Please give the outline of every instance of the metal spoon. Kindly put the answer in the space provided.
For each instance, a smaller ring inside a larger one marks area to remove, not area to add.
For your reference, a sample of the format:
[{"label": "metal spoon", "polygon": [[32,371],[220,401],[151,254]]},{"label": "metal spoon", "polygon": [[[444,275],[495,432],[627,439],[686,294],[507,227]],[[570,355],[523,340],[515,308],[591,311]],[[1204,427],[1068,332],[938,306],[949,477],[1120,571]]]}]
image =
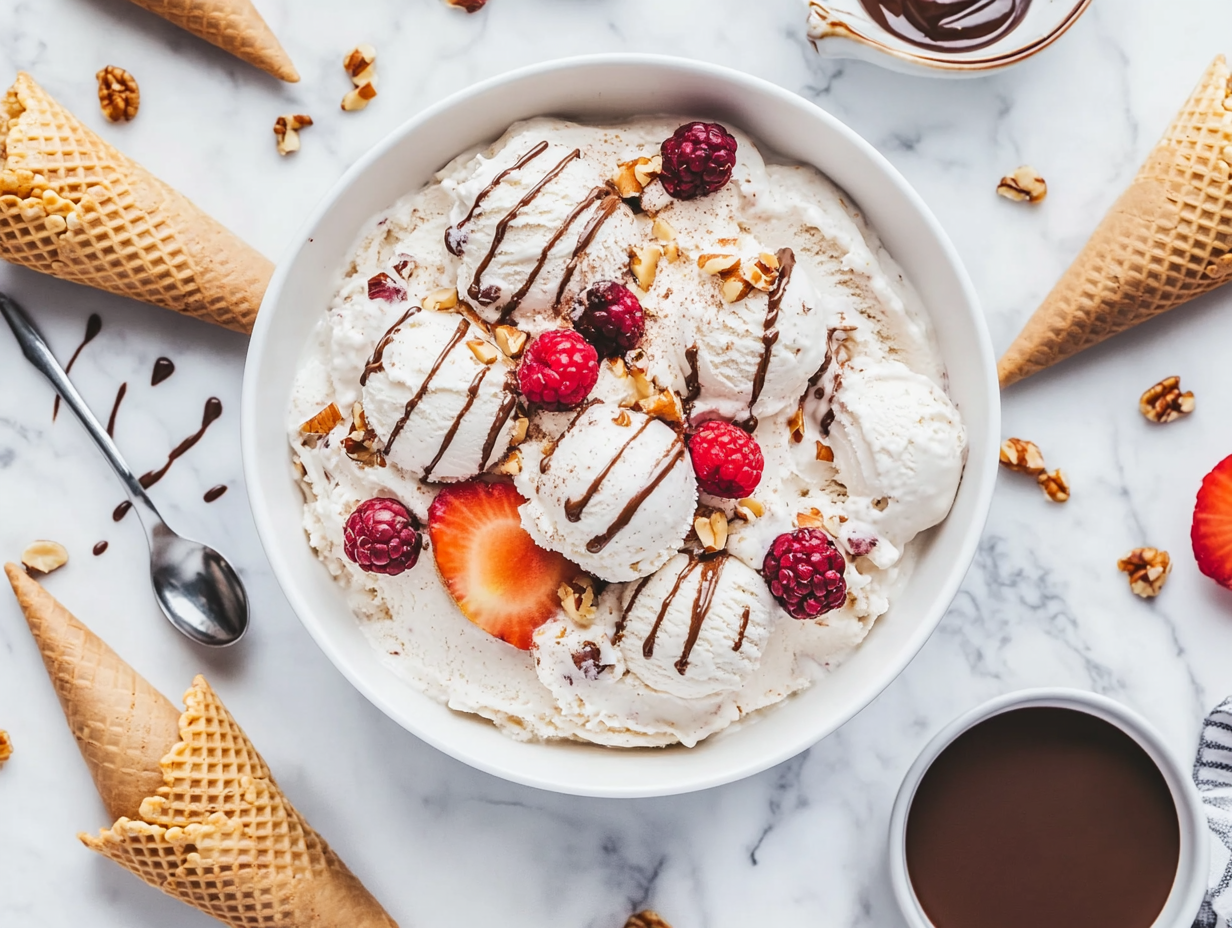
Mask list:
[{"label": "metal spoon", "polygon": [[183,538],[168,527],[108,434],[81,397],[37,330],[16,302],[0,292],[0,311],[13,331],[25,357],[49,380],[70,409],[74,412],[122,482],[147,536],[151,557],[151,581],[157,601],[170,623],[188,638],[207,646],[227,646],[241,639],[248,625],[248,602],[243,583],[229,563],[211,547]]}]

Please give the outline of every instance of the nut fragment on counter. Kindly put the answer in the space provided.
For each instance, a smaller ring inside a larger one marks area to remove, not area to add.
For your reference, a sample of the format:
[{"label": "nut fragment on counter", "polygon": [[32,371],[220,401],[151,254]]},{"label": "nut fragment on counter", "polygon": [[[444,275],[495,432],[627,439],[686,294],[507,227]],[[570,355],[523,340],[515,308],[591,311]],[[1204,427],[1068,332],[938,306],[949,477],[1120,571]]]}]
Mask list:
[{"label": "nut fragment on counter", "polygon": [[98,96],[102,112],[109,121],[114,122],[131,120],[137,115],[140,103],[140,92],[136,80],[131,73],[120,67],[109,65],[96,72],[98,84]]},{"label": "nut fragment on counter", "polygon": [[0,730],[0,764],[2,764],[11,758],[13,751],[11,738],[6,730]]},{"label": "nut fragment on counter", "polygon": [[335,403],[332,402],[302,424],[300,430],[302,434],[316,434],[321,435],[328,434],[336,426],[343,421],[343,416]]},{"label": "nut fragment on counter", "polygon": [[997,193],[1001,196],[1014,201],[1037,203],[1045,199],[1047,192],[1047,186],[1045,181],[1034,168],[1024,165],[1002,178],[997,187]]},{"label": "nut fragment on counter", "polygon": [[1070,488],[1067,478],[1059,468],[1050,473],[1046,471],[1040,473],[1037,477],[1037,481],[1047,497],[1054,502],[1065,503],[1070,497]]},{"label": "nut fragment on counter", "polygon": [[1139,408],[1142,415],[1152,422],[1163,424],[1173,421],[1192,412],[1195,406],[1193,391],[1180,392],[1180,376],[1170,376],[1156,384],[1143,393],[1140,399]]},{"label": "nut fragment on counter", "polygon": [[1162,589],[1172,568],[1171,560],[1167,551],[1148,547],[1134,549],[1118,561],[1117,565],[1119,570],[1127,574],[1131,591],[1143,599],[1157,596]]},{"label": "nut fragment on counter", "polygon": [[68,553],[64,546],[56,542],[48,540],[36,540],[26,547],[21,556],[21,562],[27,568],[27,572],[37,575],[48,574],[66,564],[69,558]]},{"label": "nut fragment on counter", "polygon": [[364,43],[351,50],[344,59],[343,65],[355,87],[344,96],[341,107],[345,111],[353,111],[365,108],[376,95],[377,76],[375,70],[376,53],[373,45]]},{"label": "nut fragment on counter", "polygon": [[642,247],[632,246],[629,250],[629,269],[641,290],[648,292],[653,286],[655,280],[658,264],[663,255],[663,251],[660,247],[652,245]]},{"label": "nut fragment on counter", "polygon": [[273,130],[277,140],[277,149],[280,155],[285,155],[300,150],[299,130],[313,125],[313,120],[305,114],[290,114],[277,117]]},{"label": "nut fragment on counter", "polygon": [[652,910],[645,910],[629,916],[624,928],[672,928],[659,914]]},{"label": "nut fragment on counter", "polygon": [[999,458],[1001,464],[1011,471],[1037,476],[1045,470],[1045,462],[1039,447],[1032,442],[1016,438],[1008,438],[1001,444]]},{"label": "nut fragment on counter", "polygon": [[558,596],[567,615],[581,627],[586,628],[593,624],[596,614],[594,581],[588,576],[580,576],[570,583],[561,583],[558,589]]},{"label": "nut fragment on counter", "polygon": [[462,9],[469,14],[476,13],[485,6],[487,0],[446,0],[448,5],[457,8]]}]

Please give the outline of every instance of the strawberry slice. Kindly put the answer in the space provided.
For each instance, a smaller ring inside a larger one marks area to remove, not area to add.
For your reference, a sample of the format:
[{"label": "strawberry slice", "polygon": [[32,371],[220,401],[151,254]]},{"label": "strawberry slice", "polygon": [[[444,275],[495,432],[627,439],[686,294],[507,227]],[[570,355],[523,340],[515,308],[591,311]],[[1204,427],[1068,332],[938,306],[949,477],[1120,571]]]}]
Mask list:
[{"label": "strawberry slice", "polygon": [[482,482],[474,480],[445,486],[430,506],[428,529],[436,565],[448,589],[466,618],[487,632],[520,649],[530,650],[534,631],[560,609],[559,586],[579,574],[579,569],[559,554],[539,547],[521,525],[518,507],[526,501],[511,484]]},{"label": "strawberry slice", "polygon": [[1232,588],[1232,455],[1220,462],[1204,479],[1198,493],[1191,530],[1191,538],[1194,555],[1201,571],[1225,587]]}]

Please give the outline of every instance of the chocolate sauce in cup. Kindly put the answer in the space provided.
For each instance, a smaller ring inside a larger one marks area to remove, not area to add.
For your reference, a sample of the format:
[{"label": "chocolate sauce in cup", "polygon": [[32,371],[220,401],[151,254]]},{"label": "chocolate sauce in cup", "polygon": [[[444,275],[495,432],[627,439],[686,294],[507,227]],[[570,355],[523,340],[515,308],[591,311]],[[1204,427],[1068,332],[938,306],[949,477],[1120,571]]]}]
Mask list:
[{"label": "chocolate sauce in cup", "polygon": [[876,23],[890,33],[916,46],[934,51],[950,52],[971,51],[992,45],[1017,27],[1026,15],[1032,0],[860,0],[861,6]]},{"label": "chocolate sauce in cup", "polygon": [[1182,765],[1175,761],[1147,723],[1109,699],[1073,691],[1036,691],[1004,697],[959,719],[928,746],[903,783],[891,822],[891,870],[900,904],[913,928],[1157,928],[1189,926],[1204,895],[1206,871],[1206,831],[1201,805]]}]

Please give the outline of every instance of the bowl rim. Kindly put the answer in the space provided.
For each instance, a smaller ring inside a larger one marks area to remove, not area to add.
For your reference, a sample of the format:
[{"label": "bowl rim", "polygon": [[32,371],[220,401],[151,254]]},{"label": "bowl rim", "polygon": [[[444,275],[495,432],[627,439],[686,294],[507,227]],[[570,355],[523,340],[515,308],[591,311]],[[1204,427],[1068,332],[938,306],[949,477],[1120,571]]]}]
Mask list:
[{"label": "bowl rim", "polygon": [[[916,656],[948,610],[972,562],[990,510],[995,483],[1000,426],[1000,394],[991,339],[976,291],[952,241],[921,196],[880,152],[838,118],[803,97],[763,79],[727,67],[675,56],[639,53],[610,53],[553,59],[496,75],[456,92],[411,116],[361,156],[327,191],[284,249],[268,286],[253,331],[246,359],[241,404],[241,447],[246,488],[257,533],[275,577],[292,610],[328,659],[360,693],[395,722],[432,747],[470,766],[509,781],[549,791],[600,798],[643,798],[687,793],[739,781],[792,758],[841,727],[876,698]],[[255,492],[262,482],[257,447],[257,380],[260,361],[269,348],[275,309],[296,258],[311,240],[314,231],[362,174],[421,126],[504,85],[558,73],[611,66],[634,68],[650,67],[715,79],[804,109],[864,155],[881,176],[914,209],[946,259],[964,298],[964,311],[979,349],[977,358],[983,394],[988,402],[986,448],[969,445],[963,480],[977,483],[971,520],[954,549],[946,575],[929,610],[859,704],[836,714],[832,728],[783,741],[778,750],[751,754],[740,764],[686,777],[665,773],[672,782],[655,786],[595,785],[508,769],[456,740],[437,737],[417,724],[413,714],[391,703],[337,650],[324,624],[291,579],[296,575],[276,541],[275,519]]]},{"label": "bowl rim", "polygon": [[813,44],[830,39],[846,39],[905,63],[943,72],[974,74],[1008,67],[1033,56],[1055,42],[1070,29],[1090,6],[1091,0],[1078,0],[1073,6],[1050,31],[1023,45],[997,54],[959,59],[949,55],[928,53],[922,50],[918,52],[892,46],[873,35],[853,26],[819,0],[809,0],[810,16],[817,15],[821,20],[824,31],[819,35],[808,34]]},{"label": "bowl rim", "polygon": [[1201,798],[1186,768],[1153,725],[1137,712],[1110,698],[1094,692],[1064,687],[1048,687],[1019,690],[994,698],[963,713],[940,730],[921,751],[905,775],[894,802],[889,825],[888,863],[894,895],[909,928],[934,928],[917,897],[911,882],[906,861],[906,825],[910,808],[923,777],[942,752],[961,735],[992,717],[1024,707],[1055,707],[1084,712],[1112,724],[1137,742],[1162,772],[1175,804],[1181,831],[1181,844],[1174,884],[1152,928],[1171,928],[1190,925],[1205,896],[1209,863],[1206,816]]}]

